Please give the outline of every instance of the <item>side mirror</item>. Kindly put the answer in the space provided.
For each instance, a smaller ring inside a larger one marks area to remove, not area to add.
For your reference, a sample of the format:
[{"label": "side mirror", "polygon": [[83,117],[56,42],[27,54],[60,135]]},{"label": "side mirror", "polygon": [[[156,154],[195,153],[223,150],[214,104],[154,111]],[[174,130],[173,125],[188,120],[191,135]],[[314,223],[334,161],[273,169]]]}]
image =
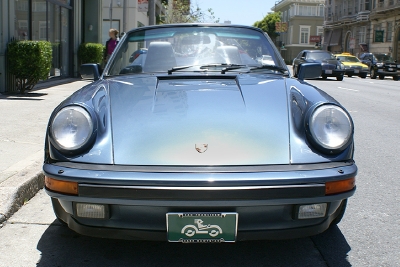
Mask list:
[{"label": "side mirror", "polygon": [[96,81],[100,79],[101,72],[101,68],[99,64],[88,63],[86,64],[82,64],[80,67],[80,74],[82,79],[87,79]]},{"label": "side mirror", "polygon": [[298,79],[301,80],[307,79],[310,78],[317,78],[321,76],[322,71],[322,67],[320,63],[304,63],[299,65],[298,75]]}]

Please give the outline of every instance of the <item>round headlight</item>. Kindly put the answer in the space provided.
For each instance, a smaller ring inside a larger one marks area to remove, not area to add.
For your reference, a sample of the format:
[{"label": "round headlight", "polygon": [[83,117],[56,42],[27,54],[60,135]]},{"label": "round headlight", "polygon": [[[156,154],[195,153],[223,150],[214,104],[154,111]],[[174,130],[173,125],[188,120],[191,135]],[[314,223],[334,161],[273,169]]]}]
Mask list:
[{"label": "round headlight", "polygon": [[328,104],[329,105],[323,105],[315,109],[312,113],[309,120],[309,130],[313,140],[321,147],[324,149],[330,150],[331,152],[335,150],[339,151],[345,148],[351,139],[353,134],[353,125],[350,116],[341,108],[337,106]]},{"label": "round headlight", "polygon": [[53,141],[62,149],[67,151],[76,150],[82,148],[89,141],[94,129],[93,122],[89,113],[83,108],[79,106],[69,106],[62,109],[57,113],[52,122],[51,127],[51,133]]}]

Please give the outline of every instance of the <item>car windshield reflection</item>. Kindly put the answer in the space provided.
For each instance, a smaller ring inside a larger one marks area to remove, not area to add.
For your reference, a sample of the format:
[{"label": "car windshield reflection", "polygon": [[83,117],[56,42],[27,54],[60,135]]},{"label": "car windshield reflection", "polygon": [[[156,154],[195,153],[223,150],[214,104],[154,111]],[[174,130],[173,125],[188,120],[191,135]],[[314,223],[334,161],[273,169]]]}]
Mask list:
[{"label": "car windshield reflection", "polygon": [[[105,76],[111,76],[123,74],[160,72],[169,74],[180,71],[199,71],[222,72],[215,65],[223,67],[230,66],[229,70],[243,70],[252,71],[252,68],[266,65],[275,66],[279,68],[286,68],[269,39],[265,34],[253,29],[239,27],[235,28],[229,27],[184,26],[180,25],[155,29],[147,28],[130,32],[122,40],[111,60],[105,69]],[[264,68],[265,71],[276,73],[272,68]],[[214,65],[214,67],[205,70],[204,66]]]},{"label": "car windshield reflection", "polygon": [[344,56],[338,56],[337,58],[344,62],[360,62],[358,58],[354,57]]},{"label": "car windshield reflection", "polygon": [[377,61],[386,62],[392,62],[394,61],[392,57],[388,55],[384,54],[376,54],[375,56],[377,60]]},{"label": "car windshield reflection", "polygon": [[312,53],[309,53],[308,55],[308,59],[317,60],[328,60],[335,59],[335,56],[329,53],[323,52],[316,52]]}]

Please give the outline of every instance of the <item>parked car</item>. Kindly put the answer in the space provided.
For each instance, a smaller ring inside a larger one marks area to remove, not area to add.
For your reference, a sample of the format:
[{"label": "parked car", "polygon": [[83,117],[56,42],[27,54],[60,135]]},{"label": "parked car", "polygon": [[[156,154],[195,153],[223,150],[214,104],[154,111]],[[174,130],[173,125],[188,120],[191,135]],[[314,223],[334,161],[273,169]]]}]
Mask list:
[{"label": "parked car", "polygon": [[335,54],[336,58],[340,60],[340,62],[344,64],[345,69],[345,73],[348,77],[357,76],[361,77],[362,78],[366,78],[369,71],[368,65],[361,63],[361,62],[358,58],[354,56],[349,53],[342,53],[338,54]]},{"label": "parked car", "polygon": [[293,61],[292,66],[293,64],[293,72],[295,77],[297,77],[299,70],[299,66],[304,63],[320,63],[322,67],[322,71],[320,76],[324,79],[328,77],[335,77],[339,81],[343,80],[345,70],[345,66],[339,61],[337,59],[331,52],[322,50],[302,50],[298,55]]},{"label": "parked car", "polygon": [[147,53],[147,48],[141,48],[133,52],[129,59],[129,62],[132,63],[136,60],[142,55],[148,54]]},{"label": "parked car", "polygon": [[[130,31],[124,35],[101,75],[96,64],[83,64],[80,70],[82,78],[95,80],[76,92],[61,103],[51,115],[46,133],[44,166],[45,189],[51,200],[56,217],[70,228],[81,234],[105,238],[112,238],[210,243],[262,239],[285,239],[318,234],[339,222],[344,214],[348,199],[354,194],[357,167],[354,161],[353,121],[348,111],[327,93],[305,82],[305,78],[319,77],[321,70],[320,63],[303,63],[298,66],[298,79],[292,78],[276,47],[266,33],[254,27],[216,24],[178,24],[141,27]],[[130,55],[141,48],[147,48],[144,64],[131,69]],[[270,55],[272,61],[266,66],[256,60],[263,55]],[[239,42],[244,50],[230,44]],[[241,56],[244,51],[247,56],[244,62]]]},{"label": "parked car", "polygon": [[399,80],[400,72],[400,63],[395,61],[390,55],[381,53],[362,53],[360,57],[361,62],[369,66],[370,74],[370,79],[375,79],[378,77],[383,80],[385,76],[389,76],[393,77],[393,80]]}]

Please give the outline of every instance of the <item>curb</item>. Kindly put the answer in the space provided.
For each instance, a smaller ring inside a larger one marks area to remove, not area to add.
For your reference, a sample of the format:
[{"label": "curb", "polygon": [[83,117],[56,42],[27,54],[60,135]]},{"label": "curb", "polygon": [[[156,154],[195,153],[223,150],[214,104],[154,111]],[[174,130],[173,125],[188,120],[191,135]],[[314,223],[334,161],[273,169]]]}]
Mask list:
[{"label": "curb", "polygon": [[29,200],[36,195],[37,192],[44,187],[44,175],[41,169],[42,162],[36,161],[35,163],[29,166],[18,173],[14,175],[7,180],[1,184],[0,191],[0,224],[8,219],[22,206]]},{"label": "curb", "polygon": [[[4,224],[4,223],[28,201],[35,196],[38,191],[44,187],[44,175],[42,171],[43,157],[43,149],[14,164],[4,171],[9,173],[9,177],[0,183],[0,229]],[[37,84],[30,92],[75,82],[83,79],[77,78],[66,78],[64,79],[56,79],[44,81]],[[0,95],[9,95],[18,94],[18,92],[11,92],[7,93],[0,93]]]}]

